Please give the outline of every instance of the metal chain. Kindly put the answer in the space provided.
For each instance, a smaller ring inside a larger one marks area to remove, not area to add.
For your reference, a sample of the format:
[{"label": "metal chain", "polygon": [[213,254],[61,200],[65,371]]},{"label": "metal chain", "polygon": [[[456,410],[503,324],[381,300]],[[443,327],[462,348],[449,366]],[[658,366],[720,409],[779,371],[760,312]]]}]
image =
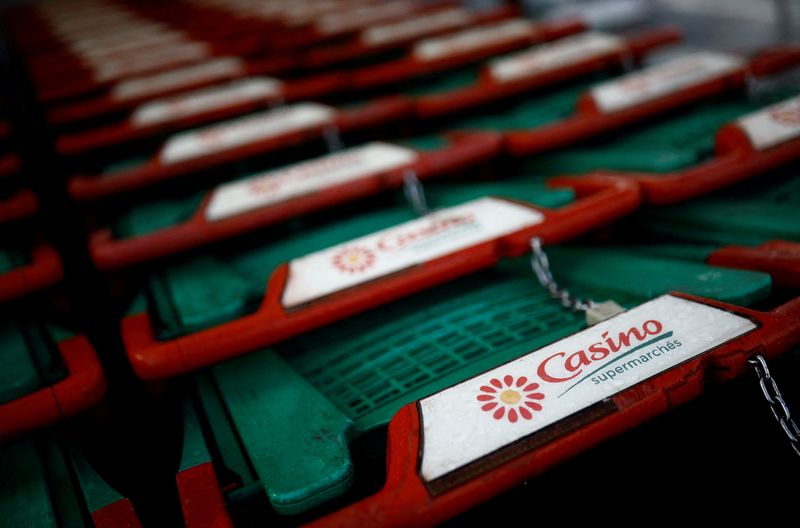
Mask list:
[{"label": "metal chain", "polygon": [[568,290],[559,287],[552,274],[550,268],[549,260],[546,254],[542,248],[542,240],[538,237],[533,237],[530,242],[532,251],[531,260],[531,267],[541,286],[545,288],[553,298],[559,300],[562,306],[573,311],[586,311],[598,305],[596,302],[590,299],[583,299],[572,296]]},{"label": "metal chain", "polygon": [[622,62],[623,72],[628,73],[633,72],[636,68],[636,60],[632,52],[628,49],[622,56]]},{"label": "metal chain", "polygon": [[330,153],[335,153],[343,150],[345,146],[338,128],[334,123],[325,127],[323,131],[325,141],[327,148]]},{"label": "metal chain", "polygon": [[787,437],[795,453],[800,457],[800,429],[792,418],[788,407],[777,384],[771,374],[764,357],[760,354],[748,360],[748,364],[753,367],[758,378],[762,392],[776,420]]},{"label": "metal chain", "polygon": [[420,216],[425,216],[431,212],[427,202],[424,186],[418,178],[416,172],[410,168],[403,173],[404,187],[404,194],[407,200],[416,213]]}]

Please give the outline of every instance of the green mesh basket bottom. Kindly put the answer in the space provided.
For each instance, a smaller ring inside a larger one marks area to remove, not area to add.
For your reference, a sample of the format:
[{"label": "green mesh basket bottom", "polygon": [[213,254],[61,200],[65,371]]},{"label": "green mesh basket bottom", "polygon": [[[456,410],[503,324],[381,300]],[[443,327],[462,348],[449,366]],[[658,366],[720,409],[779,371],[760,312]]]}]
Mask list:
[{"label": "green mesh basket bottom", "polygon": [[[282,513],[297,513],[344,492],[354,475],[347,439],[384,424],[402,406],[582,329],[586,325],[582,315],[564,309],[537,284],[524,257],[455,281],[292,339],[270,350],[263,350],[213,368],[213,375],[233,423],[255,469],[275,508]],[[564,285],[593,295],[613,292],[617,300],[634,304],[674,289],[696,294],[746,302],[756,301],[768,293],[771,281],[766,274],[716,268],[695,262],[640,256],[631,251],[590,248],[549,248],[552,263]]]},{"label": "green mesh basket bottom", "polygon": [[498,270],[470,277],[361,316],[295,339],[280,348],[290,364],[355,422],[358,429],[364,430],[387,422],[400,406],[471,375],[582,327],[582,317],[561,308],[528,275],[514,276]]}]

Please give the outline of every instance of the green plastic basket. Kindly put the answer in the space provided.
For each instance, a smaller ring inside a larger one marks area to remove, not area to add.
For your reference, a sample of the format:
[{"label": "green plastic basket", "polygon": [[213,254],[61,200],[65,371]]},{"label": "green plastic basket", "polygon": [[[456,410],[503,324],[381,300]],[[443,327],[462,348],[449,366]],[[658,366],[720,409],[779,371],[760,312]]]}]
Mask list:
[{"label": "green plastic basket", "polygon": [[[181,335],[238,318],[256,309],[263,297],[268,276],[279,264],[318,250],[414,219],[416,215],[400,193],[396,193],[394,203],[363,214],[334,221],[328,217],[323,221],[297,220],[276,228],[257,240],[222,249],[211,250],[200,256],[182,259],[153,276],[149,296],[151,313],[158,322],[159,336],[165,339]],[[557,207],[570,201],[574,195],[570,189],[552,190],[524,178],[492,182],[483,182],[471,184],[431,185],[426,188],[431,207],[447,207],[492,194],[529,201],[547,207]]]},{"label": "green plastic basket", "polygon": [[[195,214],[206,194],[214,188],[208,187],[200,191],[150,199],[130,206],[116,216],[112,224],[112,230],[117,237],[125,238],[144,235],[151,232],[185,222]],[[412,137],[392,142],[424,151],[435,150],[444,146],[447,142],[439,135],[431,134]],[[233,179],[238,180],[253,177],[253,173],[247,171]]]},{"label": "green plastic basket", "polygon": [[[353,481],[354,469],[348,450],[349,442],[368,431],[385,425],[401,406],[582,329],[586,325],[583,316],[564,309],[537,284],[525,258],[506,261],[495,268],[470,276],[304,335],[277,346],[213,367],[213,383],[206,382],[203,390],[217,408],[212,424],[215,434],[237,437],[248,461],[244,466],[252,469],[278,513],[296,514],[343,493]],[[716,268],[694,262],[643,256],[623,249],[548,248],[559,281],[573,289],[602,300],[609,296],[631,305],[675,289],[742,304],[758,300],[769,294],[771,279],[763,273]]]},{"label": "green plastic basket", "polygon": [[25,253],[14,247],[6,246],[0,248],[0,275],[3,274],[30,263],[30,258],[25,255]]},{"label": "green plastic basket", "polygon": [[[596,140],[587,145],[533,158],[527,164],[527,173],[542,175],[584,173],[598,168],[659,173],[674,171],[696,164],[713,152],[715,133],[723,124],[764,105],[766,101],[751,102],[742,96],[730,96],[711,103],[696,105],[645,125],[630,132],[612,135],[608,138]],[[514,98],[507,102],[447,123],[447,128],[460,129],[507,130],[540,126],[572,115],[579,97],[592,83],[580,82],[529,98]],[[197,211],[206,191],[147,201],[136,205],[117,216],[112,226],[116,235],[122,237],[138,236],[188,220]],[[431,150],[442,146],[442,136],[432,134],[404,139],[399,143],[423,150]],[[445,76],[441,82],[450,82],[450,76]],[[246,173],[236,178],[245,178],[252,174]],[[776,95],[768,100],[780,98]]]},{"label": "green plastic basket", "polygon": [[54,435],[47,435],[37,440],[21,441],[0,447],[0,522],[3,526],[33,528],[91,528],[95,526],[85,512],[93,512],[123,498],[94,472],[75,445],[58,440]]},{"label": "green plastic basket", "polygon": [[57,346],[48,330],[40,326],[9,320],[0,321],[0,394],[0,404],[7,403],[54,383],[67,376],[67,372]]},{"label": "green plastic basket", "polygon": [[777,173],[750,181],[726,191],[678,205],[650,210],[643,214],[637,226],[644,231],[669,239],[713,245],[727,245],[734,244],[755,245],[774,239],[800,241],[800,172],[794,167],[782,173]]}]

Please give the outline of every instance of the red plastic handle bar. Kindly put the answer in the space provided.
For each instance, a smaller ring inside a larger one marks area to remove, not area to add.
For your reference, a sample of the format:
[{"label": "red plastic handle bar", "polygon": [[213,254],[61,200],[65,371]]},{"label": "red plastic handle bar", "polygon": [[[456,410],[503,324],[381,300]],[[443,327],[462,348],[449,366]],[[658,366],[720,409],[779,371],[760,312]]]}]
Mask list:
[{"label": "red plastic handle bar", "polygon": [[[429,3],[414,3],[408,6],[404,12],[398,11],[391,13],[384,13],[384,16],[374,17],[369,20],[362,19],[361,23],[353,24],[346,28],[332,29],[320,31],[316,25],[316,21],[300,27],[277,32],[274,38],[270,39],[271,50],[278,53],[290,51],[297,51],[326,45],[330,42],[357,35],[364,28],[374,24],[395,22],[417,18],[445,7],[457,5],[455,0],[437,0]],[[328,15],[344,15],[346,11],[339,13],[331,12],[319,18],[323,18]],[[372,6],[379,9],[386,9],[378,5]],[[386,5],[391,7],[391,3]]]},{"label": "red plastic handle bar", "polygon": [[573,187],[579,198],[576,202],[556,210],[543,209],[524,204],[541,212],[544,218],[541,223],[427,262],[344,291],[303,307],[287,310],[280,301],[288,279],[289,264],[280,265],[269,279],[266,293],[258,310],[242,318],[185,336],[163,341],[156,340],[148,313],[127,316],[122,323],[123,336],[129,358],[138,375],[146,379],[165,378],[193,370],[270,345],[338,320],[495,265],[502,258],[522,255],[530,250],[530,239],[536,235],[549,244],[567,240],[628,214],[637,208],[640,202],[640,191],[637,183],[614,177],[595,176],[586,178],[561,180],[555,183]]},{"label": "red plastic handle bar", "polygon": [[[445,60],[420,63],[410,55],[406,58],[376,66],[365,66],[350,73],[342,72],[322,74],[287,82],[280,100],[291,101],[329,97],[352,87],[358,89],[374,87],[388,83],[384,79],[387,73],[392,77],[391,82],[402,82],[426,73],[431,73],[469,63],[502,51],[509,47],[516,48],[529,42],[533,37],[525,37],[496,46],[492,46]],[[97,99],[64,105],[53,109],[48,117],[53,123],[62,124],[94,117],[113,111],[131,108],[148,100],[202,87],[224,79],[217,78],[212,81],[203,81],[129,99],[123,102],[114,100],[108,93]],[[104,129],[64,137],[59,143],[59,150],[66,155],[74,155],[91,149],[93,144],[102,145],[104,141],[110,144],[111,139],[104,139]],[[584,25],[571,21],[543,25],[540,33],[536,33],[535,41],[549,40],[582,30]],[[229,80],[254,75],[274,74],[285,65],[276,65],[271,57],[268,61],[257,63],[249,60],[245,69],[238,73],[227,76]],[[116,127],[109,132],[118,135],[124,133]],[[377,85],[369,79],[378,79]],[[132,132],[125,127],[126,135]],[[112,135],[116,142],[121,141]],[[301,59],[291,59],[295,62]]]},{"label": "red plastic handle bar", "polygon": [[465,22],[456,26],[450,26],[444,29],[436,29],[422,34],[418,34],[405,38],[399,38],[383,44],[365,44],[361,37],[363,32],[350,41],[342,44],[310,49],[299,59],[305,68],[317,68],[335,66],[344,62],[362,59],[381,52],[405,47],[420,39],[445,34],[457,29],[467,27],[474,27],[515,17],[519,15],[519,9],[508,6],[502,6],[482,11],[472,12]]},{"label": "red plastic handle bar", "polygon": [[773,240],[755,247],[735,246],[729,246],[721,248],[713,252],[708,259],[709,264],[717,266],[747,269],[769,273],[772,277],[773,283],[781,287],[795,289],[800,289],[800,243],[796,242],[780,240]]},{"label": "red plastic handle bar", "polygon": [[716,156],[699,165],[673,173],[663,174],[629,173],[612,172],[637,180],[641,185],[646,202],[655,205],[666,205],[681,202],[716,190],[743,180],[755,177],[791,163],[800,159],[800,136],[766,149],[755,148],[746,133],[734,122],[722,127],[716,137]]},{"label": "red plastic handle bar", "polygon": [[283,82],[279,91],[255,101],[233,102],[227,106],[153,124],[137,124],[134,120],[133,109],[146,102],[175,94],[190,98],[195,90],[233,78],[248,78],[243,75],[226,75],[224,79],[216,78],[141,96],[120,101],[107,94],[99,98],[56,107],[47,114],[53,124],[67,124],[99,117],[111,113],[126,112],[127,116],[117,123],[89,130],[65,134],[58,139],[58,150],[65,155],[76,155],[138,139],[142,139],[167,132],[225,118],[261,108],[268,108],[278,103],[308,100],[325,100],[347,88],[347,76],[337,73],[310,76]]},{"label": "red plastic handle bar", "polygon": [[27,264],[0,275],[0,304],[20,298],[58,283],[63,277],[63,269],[57,252],[51,246],[40,245],[31,250],[31,262]]},{"label": "red plastic handle bar", "polygon": [[352,75],[352,87],[357,90],[367,90],[385,86],[415,78],[474,63],[489,57],[538,43],[550,41],[583,31],[588,27],[580,19],[566,19],[533,25],[529,34],[495,44],[448,55],[439,59],[424,61],[419,59],[411,52],[402,58],[354,71]]},{"label": "red plastic handle bar", "polygon": [[40,102],[49,105],[65,99],[90,95],[94,92],[101,91],[110,87],[117,83],[129,79],[169,72],[171,70],[198,65],[215,57],[209,54],[204,54],[200,56],[176,58],[172,61],[161,64],[154,64],[147,68],[142,68],[128,73],[113,77],[107,80],[97,80],[87,72],[81,72],[77,75],[71,76],[65,75],[52,77],[48,74],[33,75],[33,80],[38,90],[37,94]]},{"label": "red plastic handle bar", "polygon": [[10,402],[0,404],[0,440],[6,440],[43,426],[55,423],[92,407],[103,399],[106,389],[105,377],[95,352],[88,340],[83,336],[76,336],[59,343],[58,347],[66,365],[69,375],[61,381]]},{"label": "red plastic handle bar", "polygon": [[[59,138],[57,148],[64,155],[79,155],[129,142],[236,116],[251,111],[270,108],[278,103],[308,100],[324,100],[346,88],[347,80],[345,75],[337,74],[322,74],[315,77],[286,82],[275,95],[256,100],[237,102],[218,108],[149,125],[136,125],[132,115],[122,122],[107,126],[70,134],[66,134]],[[133,105],[118,103],[107,97],[102,100],[77,104],[64,110],[74,118],[85,119],[126,108]],[[190,98],[193,93],[189,92],[181,95]]]},{"label": "red plastic handle bar", "polygon": [[177,486],[182,508],[184,524],[187,528],[232,528],[233,524],[226,510],[224,499],[213,466],[211,462],[206,462],[179,472],[176,477]]},{"label": "red plastic handle bar", "polygon": [[737,70],[645,102],[616,111],[603,112],[589,93],[585,93],[578,102],[577,114],[561,121],[534,129],[513,131],[505,134],[509,152],[516,156],[531,155],[569,146],[584,140],[613,132],[664,114],[687,105],[717,96],[721,94],[745,88],[749,78],[776,73],[800,64],[800,47],[772,48],[757,55],[748,65]]},{"label": "red plastic handle bar", "polygon": [[[85,107],[64,102],[63,100],[92,95],[101,96],[103,92],[110,90],[120,81],[115,80],[99,83],[91,78],[80,78],[59,82],[52,82],[38,86],[37,98],[44,104],[51,105],[64,104],[65,109],[63,115],[60,110],[55,110],[48,116],[52,122],[58,124],[66,123],[81,117],[80,111],[84,111]],[[176,90],[167,90],[159,92],[159,96],[168,96],[183,90],[199,88],[213,83],[236,79],[249,75],[281,75],[297,68],[297,60],[294,56],[287,55],[282,56],[263,58],[254,58],[246,60],[244,70],[238,74],[221,77],[216,77],[211,80],[183,85]],[[172,66],[167,71],[179,68]],[[153,72],[145,75],[155,74],[160,72]],[[147,99],[142,97],[139,102]],[[187,64],[180,68],[191,66]]]},{"label": "red plastic handle bar", "polygon": [[373,128],[406,118],[409,114],[411,103],[407,98],[397,96],[378,99],[360,108],[337,111],[331,122],[324,124],[258,140],[233,148],[198,156],[189,160],[168,164],[162,163],[159,159],[160,151],[151,156],[149,160],[136,167],[105,176],[88,176],[80,175],[72,176],[68,182],[68,189],[71,196],[78,201],[88,201],[101,199],[150,186],[163,181],[187,175],[193,172],[212,168],[239,161],[246,157],[275,152],[322,138],[326,129],[333,127],[342,133]]},{"label": "red plastic handle bar", "polygon": [[7,154],[0,157],[0,178],[11,176],[19,172],[20,166],[19,158],[14,154]]},{"label": "red plastic handle bar", "polygon": [[143,528],[130,500],[126,498],[114,502],[92,512],[92,518],[95,528]]},{"label": "red plastic handle bar", "polygon": [[480,77],[476,83],[470,86],[448,92],[418,97],[415,102],[416,115],[421,119],[429,119],[454,114],[520,94],[552,86],[596,72],[619,67],[629,60],[639,61],[650,52],[658,48],[681,40],[681,32],[674,28],[666,27],[646,31],[625,39],[622,50],[611,50],[603,54],[594,54],[580,61],[564,64],[557,68],[536,72],[518,79],[502,82],[495,80],[488,66],[482,68]]},{"label": "red plastic handle bar", "polygon": [[35,194],[30,189],[22,189],[16,193],[10,198],[4,201],[0,202],[0,224],[10,223],[26,219],[32,217],[36,212],[38,208],[38,202]]},{"label": "red plastic handle bar", "polygon": [[320,210],[360,199],[383,191],[402,187],[404,173],[411,168],[420,180],[430,179],[464,170],[492,159],[499,153],[502,147],[501,135],[493,133],[479,133],[467,135],[454,134],[450,136],[451,143],[447,147],[434,151],[418,152],[418,158],[408,165],[380,172],[318,191],[226,218],[211,220],[205,217],[214,192],[210,190],[192,217],[185,222],[143,235],[124,239],[114,239],[111,230],[104,230],[93,233],[90,242],[90,252],[99,269],[111,270],[146,262],[180,253]]},{"label": "red plastic handle bar", "polygon": [[[229,55],[238,56],[246,61],[247,67],[240,73],[229,78],[239,78],[249,75],[279,75],[294,69],[307,69],[307,65],[303,64],[302,53],[298,54],[296,48],[306,47],[313,43],[329,40],[331,36],[321,36],[312,28],[308,27],[298,30],[285,31],[278,34],[268,32],[266,37],[261,33],[259,45],[251,46],[256,49],[234,49],[218,45],[214,47],[214,56],[219,57]],[[58,76],[59,82],[52,82],[52,68],[46,68],[44,76],[38,79],[40,101],[47,103],[54,103],[60,100],[80,95],[110,89],[118,80],[98,82],[93,79],[88,71],[70,82],[64,82],[65,73],[61,72]],[[72,120],[85,118],[109,110],[110,99],[106,98],[86,104],[71,105],[64,109],[55,111],[51,117],[55,123],[64,123]],[[436,2],[425,5],[421,4],[410,12],[417,16],[423,15],[430,10],[439,9],[454,2]],[[183,63],[154,68],[150,71],[133,75],[135,77],[167,71],[199,63],[197,61],[188,61]],[[258,51],[267,49],[273,53],[282,52],[278,56],[274,55],[266,58],[248,57],[248,51],[252,54]],[[209,83],[198,83],[191,86],[183,86],[181,90],[201,87]],[[157,95],[164,96],[174,92],[165,91]],[[399,18],[407,18],[410,13],[405,13]],[[330,78],[329,83],[334,82],[336,78]],[[143,98],[135,102],[143,102]]]},{"label": "red plastic handle bar", "polygon": [[[387,454],[387,479],[382,491],[350,506],[316,520],[310,525],[331,527],[368,525],[386,527],[417,526],[433,526],[531,478],[575,455],[696,397],[702,393],[704,379],[710,377],[725,380],[741,375],[746,369],[747,359],[758,353],[770,358],[776,357],[800,342],[800,297],[770,312],[760,312],[684,294],[673,295],[740,315],[758,324],[758,328],[611,397],[610,411],[593,414],[574,414],[556,423],[559,427],[545,428],[519,442],[519,449],[498,461],[494,469],[477,469],[478,474],[437,494],[431,494],[418,473],[421,460],[422,440],[418,404],[414,403],[404,406],[390,421]],[[458,450],[457,440],[453,440],[453,449]]]},{"label": "red plastic handle bar", "polygon": [[[28,66],[31,73],[38,83],[45,85],[55,82],[59,79],[75,80],[75,79],[95,81],[93,75],[95,68],[92,64],[68,51],[61,50],[44,56],[34,57],[28,60]],[[208,60],[209,56],[242,55],[255,52],[253,42],[244,39],[237,41],[216,41],[210,40],[185,42],[176,42],[163,45],[187,45],[204,44],[209,51],[208,55],[199,60]],[[135,58],[139,50],[130,50],[116,54],[112,54],[107,57],[108,61],[123,61],[128,58]],[[180,67],[197,62],[195,59],[177,63],[169,63],[166,68]],[[152,71],[158,71],[165,68],[157,65]],[[140,75],[138,71],[133,75]],[[149,74],[150,70],[143,73]]]}]

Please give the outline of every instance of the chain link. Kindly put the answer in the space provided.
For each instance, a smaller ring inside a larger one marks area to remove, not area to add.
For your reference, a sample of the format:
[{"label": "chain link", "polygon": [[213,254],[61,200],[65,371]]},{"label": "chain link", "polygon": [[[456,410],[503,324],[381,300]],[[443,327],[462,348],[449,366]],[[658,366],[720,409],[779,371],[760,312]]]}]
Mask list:
[{"label": "chain link", "polygon": [[343,150],[345,146],[340,133],[338,126],[332,124],[325,127],[323,131],[325,143],[327,148],[330,153],[335,153]]},{"label": "chain link", "polygon": [[771,374],[764,357],[760,354],[748,360],[748,364],[753,367],[758,378],[760,387],[773,415],[788,439],[795,453],[800,456],[800,429],[792,418],[788,407],[777,384]]},{"label": "chain link", "polygon": [[407,200],[418,216],[424,216],[430,213],[431,211],[428,205],[424,187],[414,170],[410,168],[403,173],[404,187],[404,194]]},{"label": "chain link", "polygon": [[628,49],[622,56],[622,67],[624,72],[627,73],[633,72],[636,68],[636,60],[632,52]]},{"label": "chain link", "polygon": [[542,240],[538,237],[533,237],[530,242],[532,251],[531,260],[531,267],[540,284],[548,291],[552,298],[559,300],[562,306],[573,311],[586,311],[596,306],[596,302],[590,299],[583,299],[572,296],[568,290],[559,287],[553,276],[551,271],[548,257],[542,248]]}]

